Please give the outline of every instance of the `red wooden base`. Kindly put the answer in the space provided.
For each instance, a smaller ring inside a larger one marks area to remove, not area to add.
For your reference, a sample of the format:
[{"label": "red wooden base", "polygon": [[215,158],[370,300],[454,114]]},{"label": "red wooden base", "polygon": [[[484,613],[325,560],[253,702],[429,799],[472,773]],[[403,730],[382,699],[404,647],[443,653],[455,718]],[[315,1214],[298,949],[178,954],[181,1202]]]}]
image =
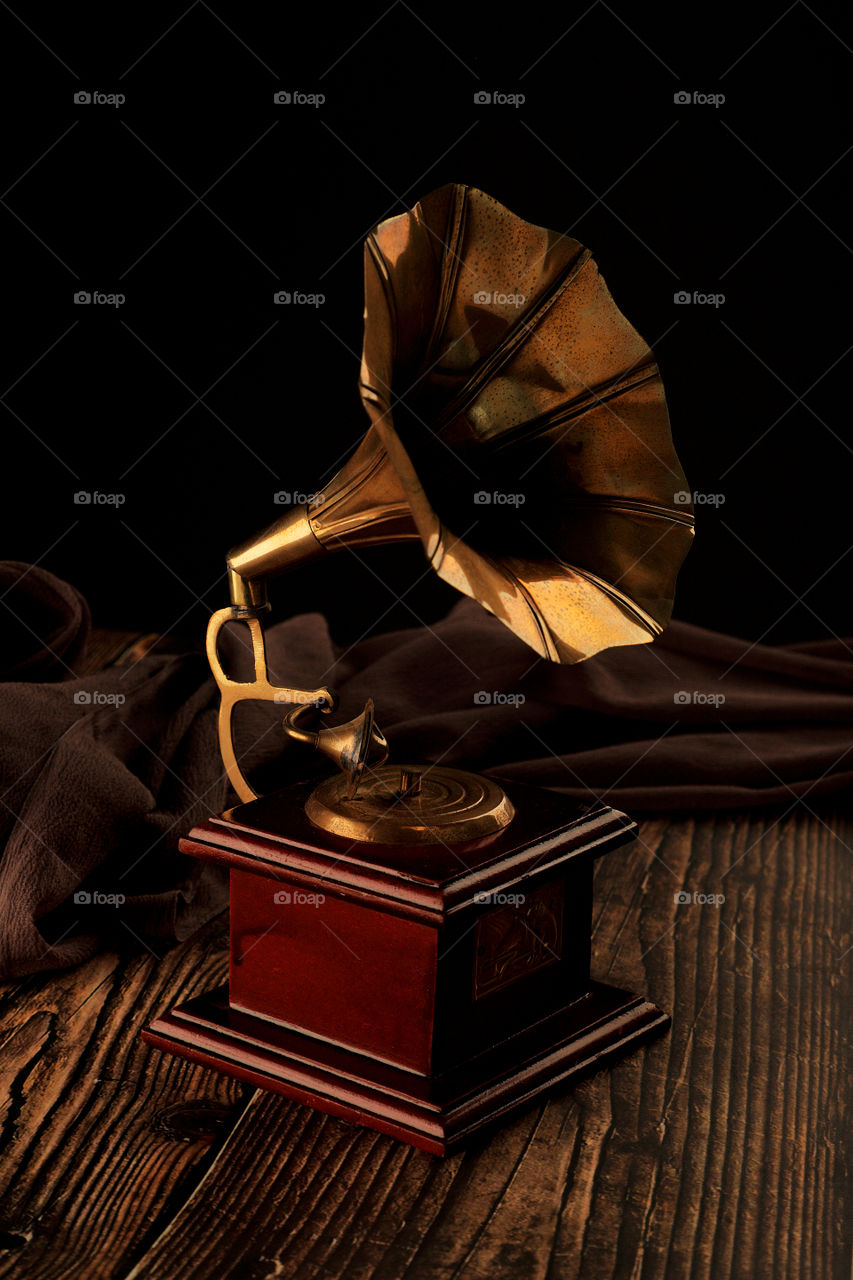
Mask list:
[{"label": "red wooden base", "polygon": [[196,998],[158,1019],[142,1037],[154,1046],[355,1123],[367,1126],[441,1156],[484,1127],[501,1119],[545,1090],[622,1055],[640,1041],[666,1028],[671,1019],[651,1002],[613,987],[592,983],[589,992],[562,1010],[439,1077],[422,1077],[230,1008],[227,985]]},{"label": "red wooden base", "polygon": [[309,823],[304,806],[312,784],[304,782],[197,825],[181,845],[183,852],[230,868],[231,959],[228,986],[189,1001],[157,1021],[144,1036],[151,1044],[440,1154],[549,1087],[620,1053],[669,1022],[662,1010],[640,997],[593,982],[589,973],[594,861],[601,855],[626,856],[636,825],[625,815],[603,804],[584,806],[559,794],[505,784],[517,817],[499,833],[454,845],[392,846],[348,840],[325,833]]}]

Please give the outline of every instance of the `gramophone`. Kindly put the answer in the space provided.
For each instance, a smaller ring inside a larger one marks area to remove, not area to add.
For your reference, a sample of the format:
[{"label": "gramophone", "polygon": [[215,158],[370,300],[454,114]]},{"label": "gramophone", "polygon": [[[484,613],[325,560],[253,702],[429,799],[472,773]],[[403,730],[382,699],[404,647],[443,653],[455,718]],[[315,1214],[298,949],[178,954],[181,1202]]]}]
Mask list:
[{"label": "gramophone", "polygon": [[[552,1086],[618,1055],[668,1024],[668,1016],[647,999],[591,980],[590,949],[593,862],[634,838],[636,823],[601,801],[588,804],[437,763],[392,760],[371,699],[353,721],[335,725],[332,690],[282,688],[269,681],[262,625],[269,578],[340,548],[363,549],[404,539],[420,544],[433,571],[487,609],[544,659],[573,664],[609,647],[650,642],[669,620],[676,574],[692,539],[692,511],[675,500],[687,487],[672,444],[662,382],[651,351],[616,307],[588,250],[572,238],[524,222],[478,189],[449,184],[373,230],[365,244],[365,322],[360,392],[371,425],[350,459],[324,491],[227,556],[231,603],[211,618],[206,650],[221,693],[219,730],[222,758],[240,804],[194,828],[180,849],[230,870],[230,972],[228,985],[189,1000],[156,1021],[144,1036],[151,1044],[440,1154]],[[232,739],[233,709],[248,698],[281,703],[286,738],[333,761],[338,770],[321,782],[298,782],[258,797],[242,772]],[[255,679],[241,682],[224,673],[217,646],[221,629],[236,620],[249,627]]]}]

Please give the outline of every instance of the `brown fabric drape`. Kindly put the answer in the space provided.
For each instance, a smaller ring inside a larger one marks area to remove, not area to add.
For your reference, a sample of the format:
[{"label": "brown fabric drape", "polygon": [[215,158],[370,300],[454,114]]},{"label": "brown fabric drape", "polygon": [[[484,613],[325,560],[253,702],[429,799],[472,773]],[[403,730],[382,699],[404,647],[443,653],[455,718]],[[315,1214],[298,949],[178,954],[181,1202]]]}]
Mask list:
[{"label": "brown fabric drape", "polygon": [[[610,650],[574,667],[559,667],[537,659],[502,624],[465,600],[434,626],[377,635],[343,651],[333,644],[322,616],[300,615],[268,629],[271,678],[279,683],[336,688],[342,700],[336,719],[353,716],[371,695],[395,759],[454,763],[590,799],[591,793],[632,812],[779,805],[848,795],[853,781],[853,647],[838,639],[785,647],[760,646],[674,621],[656,644]],[[0,689],[0,970],[6,977],[76,964],[115,940],[141,941],[157,952],[196,928],[227,903],[224,878],[177,853],[177,841],[194,823],[234,802],[222,773],[216,738],[217,691],[200,653],[150,654],[134,664],[76,677],[90,616],[77,591],[38,568],[0,564],[0,597],[21,621],[0,658],[5,680]],[[258,705],[245,708],[238,722],[238,753],[265,791],[304,775],[316,762],[298,746],[285,747],[280,708]],[[235,672],[246,656],[244,627],[226,631],[225,648]]]}]

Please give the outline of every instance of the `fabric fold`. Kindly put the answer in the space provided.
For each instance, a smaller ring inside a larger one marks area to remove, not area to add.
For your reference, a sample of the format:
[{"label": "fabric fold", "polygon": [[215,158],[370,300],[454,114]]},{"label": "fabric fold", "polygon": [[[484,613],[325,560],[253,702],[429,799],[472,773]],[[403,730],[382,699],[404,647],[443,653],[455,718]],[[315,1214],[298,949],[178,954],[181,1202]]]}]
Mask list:
[{"label": "fabric fold", "polygon": [[[458,765],[589,800],[596,797],[634,813],[776,806],[781,813],[799,803],[848,798],[853,780],[853,645],[839,639],[767,647],[674,621],[654,644],[608,650],[575,666],[557,666],[537,657],[495,619],[466,599],[436,624],[372,636],[346,649],[335,646],[324,619],[315,613],[297,616],[268,628],[270,679],[305,687],[327,684],[341,695],[335,719],[348,720],[372,696],[394,760]],[[157,952],[201,925],[228,902],[224,876],[179,854],[177,841],[195,823],[233,803],[217,748],[217,689],[201,654],[151,652],[130,665],[75,678],[70,659],[80,665],[89,613],[78,592],[38,568],[3,564],[0,579],[15,583],[15,608],[43,625],[27,652],[18,641],[1,664],[9,680],[0,686],[0,969],[6,978],[76,964],[117,941]],[[256,703],[242,708],[236,722],[236,750],[258,789],[268,791],[324,769],[310,752],[285,740],[279,707]],[[226,668],[248,676],[247,629],[234,623],[222,634]],[[27,593],[54,606],[26,608]]]}]

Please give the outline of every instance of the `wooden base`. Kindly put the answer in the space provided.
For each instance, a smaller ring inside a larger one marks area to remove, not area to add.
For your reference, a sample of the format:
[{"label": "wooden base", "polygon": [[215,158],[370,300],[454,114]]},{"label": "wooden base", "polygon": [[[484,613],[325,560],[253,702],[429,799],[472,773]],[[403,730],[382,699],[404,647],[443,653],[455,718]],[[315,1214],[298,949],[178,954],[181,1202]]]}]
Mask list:
[{"label": "wooden base", "polygon": [[230,984],[179,1006],[153,1024],[144,1037],[150,1044],[441,1155],[551,1086],[623,1053],[640,1039],[667,1026],[669,1018],[644,998],[593,982],[589,973],[594,860],[626,849],[636,829],[629,817],[603,804],[584,806],[559,794],[505,784],[516,819],[494,834],[449,845],[386,845],[344,839],[313,827],[304,813],[311,783],[300,783],[201,823],[180,843],[183,852],[230,868]]},{"label": "wooden base", "polygon": [[592,983],[588,992],[561,1010],[440,1076],[430,1077],[394,1067],[230,1007],[227,985],[191,1000],[156,1021],[142,1036],[151,1045],[358,1124],[364,1125],[441,1156],[477,1132],[530,1101],[546,1089],[595,1068],[669,1026],[669,1016],[647,1000],[609,986]]}]

